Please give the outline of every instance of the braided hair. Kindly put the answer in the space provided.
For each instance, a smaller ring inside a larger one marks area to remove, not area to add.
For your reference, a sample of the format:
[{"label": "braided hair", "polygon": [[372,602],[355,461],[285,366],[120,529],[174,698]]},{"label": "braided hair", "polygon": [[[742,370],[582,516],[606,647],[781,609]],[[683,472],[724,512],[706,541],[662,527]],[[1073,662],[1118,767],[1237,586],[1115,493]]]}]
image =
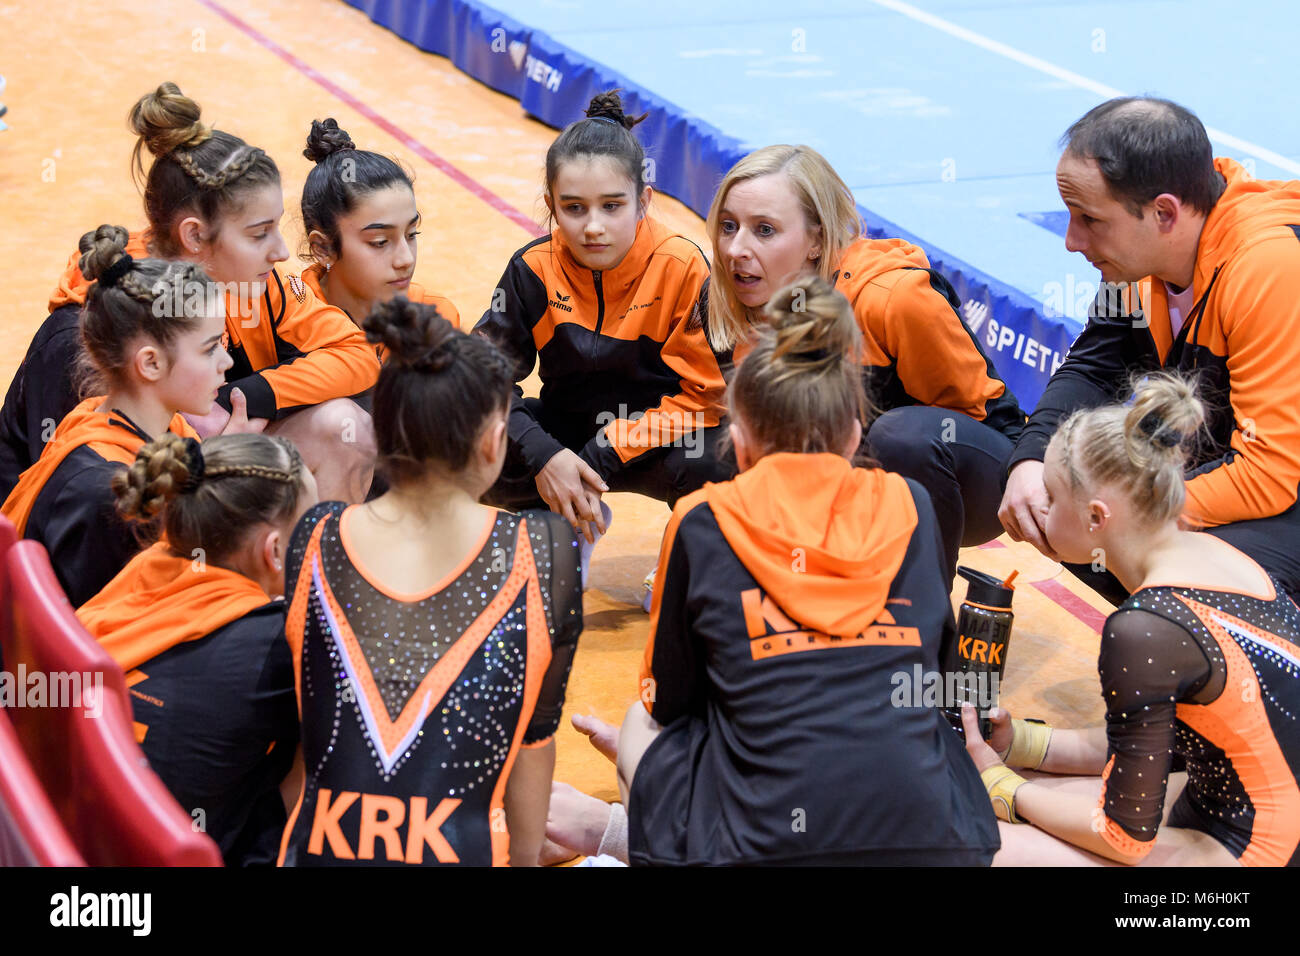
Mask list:
[{"label": "braided hair", "polygon": [[236,553],[251,529],[261,524],[279,524],[293,519],[304,487],[304,466],[296,447],[287,439],[259,434],[217,435],[201,443],[169,432],[141,447],[133,464],[111,480],[118,511],[126,520],[151,525],[164,532],[173,549],[188,556],[201,548],[207,560],[218,564]]},{"label": "braided hair", "polygon": [[[164,257],[177,258],[182,252],[172,232],[179,221],[189,215],[196,215],[211,227],[210,238],[217,234],[223,212],[239,205],[243,192],[260,186],[281,184],[278,169],[272,159],[262,150],[233,135],[202,123],[199,105],[184,95],[174,83],[166,82],[139,99],[130,112],[129,123],[138,138],[132,154],[133,170],[138,182],[143,182],[145,207],[153,245]],[[142,159],[145,150],[156,157],[146,176]]]},{"label": "braided hair", "polygon": [[199,321],[218,307],[219,295],[203,269],[193,263],[165,261],[151,258],[135,259],[125,252],[129,232],[120,226],[104,224],[80,237],[80,272],[92,282],[81,318],[83,395],[112,390],[123,382],[133,345],[142,335],[166,349],[176,337],[195,329]]}]

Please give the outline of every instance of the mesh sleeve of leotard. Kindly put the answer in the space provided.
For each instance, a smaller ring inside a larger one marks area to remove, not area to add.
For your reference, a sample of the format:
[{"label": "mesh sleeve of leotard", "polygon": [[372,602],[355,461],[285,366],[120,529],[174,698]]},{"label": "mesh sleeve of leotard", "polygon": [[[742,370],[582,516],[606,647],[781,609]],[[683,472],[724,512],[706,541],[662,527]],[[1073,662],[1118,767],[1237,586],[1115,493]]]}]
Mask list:
[{"label": "mesh sleeve of leotard", "polygon": [[544,677],[532,717],[524,737],[524,746],[543,743],[554,735],[560,723],[568,677],[583,624],[582,596],[579,547],[572,528],[563,518],[548,511],[528,511],[524,514],[550,625],[552,656]]},{"label": "mesh sleeve of leotard", "polygon": [[1098,664],[1106,710],[1108,762],[1104,772],[1101,804],[1106,819],[1102,835],[1113,847],[1135,858],[1149,852],[1160,826],[1169,773],[1174,760],[1176,703],[1191,700],[1211,681],[1211,665],[1197,640],[1182,626],[1158,614],[1135,608],[1112,613],[1104,627]]}]

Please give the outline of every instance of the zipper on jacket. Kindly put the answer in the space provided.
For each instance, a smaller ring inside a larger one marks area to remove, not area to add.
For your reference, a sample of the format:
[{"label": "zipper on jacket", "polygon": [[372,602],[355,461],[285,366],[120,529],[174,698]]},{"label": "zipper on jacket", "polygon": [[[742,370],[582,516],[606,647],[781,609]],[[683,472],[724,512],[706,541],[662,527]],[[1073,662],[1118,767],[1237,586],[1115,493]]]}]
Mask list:
[{"label": "zipper on jacket", "polygon": [[[1221,265],[1216,267],[1210,282],[1195,311],[1195,326],[1189,339],[1184,340],[1196,344],[1199,334],[1199,330],[1210,292],[1223,265]],[[1193,369],[1197,368],[1199,364],[1199,352],[1194,358]]]},{"label": "zipper on jacket", "polygon": [[594,359],[601,331],[605,309],[605,305],[603,295],[602,272],[593,270],[592,274],[597,301],[598,309],[597,320],[595,328],[595,338],[593,341],[592,358]]}]

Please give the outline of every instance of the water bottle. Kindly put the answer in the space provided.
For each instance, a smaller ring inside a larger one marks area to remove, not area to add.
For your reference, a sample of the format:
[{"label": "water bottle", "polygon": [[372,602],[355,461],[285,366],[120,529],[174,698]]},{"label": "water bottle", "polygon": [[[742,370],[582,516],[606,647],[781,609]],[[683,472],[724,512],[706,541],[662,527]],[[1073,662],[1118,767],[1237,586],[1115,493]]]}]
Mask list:
[{"label": "water bottle", "polygon": [[942,651],[941,665],[944,676],[944,712],[950,723],[962,735],[961,705],[968,702],[978,709],[980,734],[987,740],[990,730],[989,711],[998,704],[998,690],[1005,667],[1008,644],[1014,616],[1011,608],[1014,591],[1013,581],[1018,572],[1013,572],[1005,581],[981,571],[959,566],[956,572],[968,582],[966,596],[959,608],[956,637]]}]

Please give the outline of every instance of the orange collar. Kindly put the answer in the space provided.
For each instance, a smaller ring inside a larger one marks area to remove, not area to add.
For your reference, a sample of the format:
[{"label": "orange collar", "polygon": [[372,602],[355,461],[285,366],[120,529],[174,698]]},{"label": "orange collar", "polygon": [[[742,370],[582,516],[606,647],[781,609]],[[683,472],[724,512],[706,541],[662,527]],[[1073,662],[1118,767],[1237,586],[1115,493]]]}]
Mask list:
[{"label": "orange collar", "polygon": [[[82,445],[87,445],[104,459],[130,466],[148,438],[119,413],[95,410],[105,401],[105,396],[96,396],[85,400],[75,407],[58,426],[51,441],[47,443],[38,461],[24,472],[0,511],[14,523],[19,535],[23,534],[32,509],[43,487],[67,456]],[[184,437],[199,438],[197,432],[178,414],[173,417],[168,430]]]},{"label": "orange collar", "polygon": [[635,284],[644,273],[654,251],[668,234],[666,228],[656,220],[646,216],[638,222],[634,242],[616,268],[605,270],[591,270],[580,262],[558,228],[553,230],[552,239],[563,264],[565,272],[590,273],[600,271],[602,287],[608,294],[616,294]]}]

